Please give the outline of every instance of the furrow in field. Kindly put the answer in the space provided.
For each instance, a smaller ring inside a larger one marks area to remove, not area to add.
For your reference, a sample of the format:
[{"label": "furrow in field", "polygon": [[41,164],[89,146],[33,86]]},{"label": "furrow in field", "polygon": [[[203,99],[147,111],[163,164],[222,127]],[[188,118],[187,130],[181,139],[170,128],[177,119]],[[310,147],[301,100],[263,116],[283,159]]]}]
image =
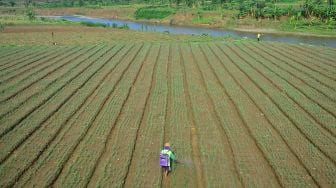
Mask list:
[{"label": "furrow in field", "polygon": [[285,44],[287,45],[281,45],[282,49],[292,52],[292,54],[300,54],[300,55],[303,59],[306,58],[308,58],[304,60],[306,60],[310,63],[315,65],[313,66],[321,67],[319,68],[326,70],[324,71],[330,72],[335,74],[336,68],[336,64],[333,66],[332,62],[334,61],[326,59],[325,60],[325,56],[321,56],[314,54],[313,54],[307,50],[305,50],[297,48],[297,45],[291,45]]},{"label": "furrow in field", "polygon": [[256,47],[258,50],[262,50],[273,56],[290,67],[291,69],[295,69],[295,71],[299,73],[304,75],[304,76],[308,77],[318,83],[318,85],[321,85],[328,88],[330,90],[336,91],[333,85],[332,84],[333,81],[327,78],[323,78],[318,76],[308,69],[304,67],[301,66],[296,62],[284,55],[274,51],[268,47],[264,47],[260,45],[253,44],[255,49]]},{"label": "furrow in field", "polygon": [[[83,92],[91,94],[77,107],[78,110],[70,116],[68,118],[64,123],[60,122],[57,126],[61,125],[55,134],[54,125],[48,126],[45,130],[41,130],[38,134],[44,134],[44,132],[53,133],[53,135],[46,145],[48,145],[44,153],[42,153],[29,169],[19,180],[17,186],[21,187],[24,186],[32,186],[45,187],[52,184],[52,183],[60,173],[66,161],[67,161],[74,150],[81,141],[98,115],[102,110],[103,107],[111,93],[114,89],[116,84],[121,78],[127,68],[122,64],[120,63],[124,56],[128,54],[132,46],[125,47],[118,44],[108,57],[109,57],[108,64],[106,65],[106,69],[103,69],[92,79]],[[101,84],[96,85],[96,79],[100,79],[103,76]],[[34,145],[34,139],[33,141],[29,142],[30,146]],[[39,176],[45,176],[45,179],[40,179]],[[110,84],[114,87],[107,87],[105,86]],[[76,97],[73,102],[77,102]],[[38,135],[35,137],[37,138],[42,135]],[[36,138],[35,142],[39,142]],[[58,115],[62,116],[64,113]],[[73,105],[69,103],[68,105]]]},{"label": "furrow in field", "polygon": [[18,63],[20,63],[25,62],[21,60],[24,59],[33,55],[42,54],[42,53],[38,51],[42,50],[42,52],[44,52],[43,48],[42,47],[32,48],[34,49],[30,48],[21,47],[22,49],[22,51],[15,51],[18,53],[14,53],[9,56],[3,57],[5,58],[0,59],[1,66],[0,67],[0,71],[7,69],[9,67],[14,66]]},{"label": "furrow in field", "polygon": [[[197,132],[196,123],[192,109],[191,97],[189,91],[187,78],[186,69],[184,66],[184,60],[180,46],[177,46],[176,58],[178,61],[176,62],[179,67],[179,70],[181,74],[181,80],[180,84],[184,83],[183,84],[183,89],[184,91],[181,96],[185,96],[182,98],[185,103],[185,109],[186,109],[184,118],[188,124],[186,125],[190,126],[190,137],[191,149],[192,161],[194,163],[191,163],[194,168],[195,173],[197,180],[197,187],[205,187],[206,183],[205,181],[204,170],[203,163],[202,165],[201,150],[200,152],[201,145],[199,137],[199,133]],[[188,159],[184,162],[191,167],[190,162]],[[240,185],[237,180],[236,180],[239,185]]]},{"label": "furrow in field", "polygon": [[9,57],[10,57],[15,54],[16,55],[20,54],[26,50],[28,49],[24,47],[9,47],[4,51],[0,52],[1,56],[0,57],[0,67],[1,67],[12,62],[8,61],[5,60]]},{"label": "furrow in field", "polygon": [[6,46],[1,46],[0,49],[0,59],[10,54],[16,53],[17,50],[23,50],[23,47],[19,48],[21,47]]},{"label": "furrow in field", "polygon": [[60,61],[67,58],[71,58],[74,54],[75,55],[79,56],[77,50],[77,53],[73,52],[68,56],[67,55],[60,57],[62,58],[59,62],[50,61],[51,64],[46,67],[43,67],[36,72],[27,72],[27,76],[26,74],[19,75],[14,79],[6,82],[2,84],[0,88],[2,89],[0,97],[0,104],[3,104],[7,102],[11,99],[22,93],[25,90],[38,82],[46,82],[48,81],[44,79],[48,76],[59,69],[67,65],[68,65],[69,62],[65,61]]},{"label": "furrow in field", "polygon": [[[305,52],[305,54],[309,54],[313,56],[314,57],[324,59],[326,64],[334,68],[336,67],[335,60],[336,50],[332,51],[327,50],[327,48],[318,48],[306,47],[308,46],[303,47],[299,45],[294,45],[292,46],[298,50],[296,51]],[[324,50],[321,50],[322,49]]]},{"label": "furrow in field", "polygon": [[336,69],[334,66],[333,68],[328,66],[328,67],[323,66],[323,61],[321,58],[317,59],[310,57],[305,54],[301,54],[300,52],[297,52],[290,47],[292,46],[288,45],[283,46],[280,44],[275,44],[277,45],[271,44],[267,44],[267,46],[272,46],[273,48],[278,50],[286,54],[287,54],[298,62],[303,66],[310,69],[311,70],[327,77],[333,80],[336,80],[334,77]]},{"label": "furrow in field", "polygon": [[54,64],[63,59],[67,56],[72,54],[80,50],[80,48],[64,48],[66,49],[50,54],[47,59],[43,59],[35,63],[25,67],[21,69],[19,69],[7,74],[2,77],[0,82],[2,83],[6,83],[8,85],[12,85],[12,83],[16,83],[18,81],[13,82],[13,80],[18,80],[21,78],[28,77],[41,71],[47,69]]},{"label": "furrow in field", "polygon": [[201,74],[198,69],[195,58],[189,46],[181,44],[181,50],[183,61],[183,67],[187,82],[188,91],[188,98],[192,112],[195,125],[195,136],[198,135],[199,139],[201,159],[204,176],[204,183],[205,187],[227,186],[228,187],[240,187],[243,183],[234,163],[234,158],[229,141],[221,126],[220,121],[206,92],[206,88]]},{"label": "furrow in field", "polygon": [[[120,112],[121,114],[122,108],[129,97],[129,92],[132,88],[139,72],[142,68],[142,63],[149,49],[149,45],[145,44],[137,47],[136,52],[129,56],[122,62],[128,64],[123,77],[117,85],[113,92],[106,100],[102,109],[102,112],[98,114],[98,116],[93,123],[85,136],[79,145],[78,144],[73,152],[66,162],[60,173],[52,183],[52,186],[66,186],[70,185],[75,186],[87,186],[95,169],[98,162],[105,150],[106,143],[111,132],[114,132],[114,122],[117,118]],[[127,136],[123,141],[130,139]],[[84,177],[80,179],[76,178],[77,176]],[[113,176],[109,177],[113,179]]]},{"label": "furrow in field", "polygon": [[315,122],[324,128],[332,135],[335,137],[336,133],[336,127],[333,127],[333,122],[336,122],[335,114],[336,110],[335,103],[327,99],[311,88],[307,87],[301,86],[300,81],[294,78],[276,67],[271,66],[269,60],[265,60],[261,55],[256,54],[244,47],[232,46],[236,50],[234,51],[244,52],[244,57],[251,66],[262,75],[265,75],[265,78],[271,83],[281,92],[288,97],[294,101],[297,105],[299,107],[313,118]]},{"label": "furrow in field", "polygon": [[[171,46],[168,64],[168,85],[167,112],[166,121],[167,123],[165,129],[165,142],[170,142],[173,150],[179,161],[179,163],[173,166],[172,165],[173,171],[170,175],[169,182],[170,187],[204,187],[200,166],[201,162],[196,160],[199,159],[199,153],[197,153],[198,145],[196,140],[197,136],[192,133],[192,128],[190,119],[188,117],[188,111],[185,97],[185,93],[183,78],[183,74],[181,68],[181,59],[179,49],[177,43]],[[198,158],[193,161],[193,149],[195,154]],[[195,142],[195,145],[191,144]]]},{"label": "furrow in field", "polygon": [[[56,53],[50,48],[46,48],[41,51],[43,52],[34,53],[29,56],[28,56],[23,59],[19,59],[21,60],[17,62],[17,60],[10,60],[14,62],[14,64],[2,69],[0,72],[0,78],[2,83],[3,81],[2,77],[6,76],[8,74],[15,72],[28,66],[37,63],[42,60],[47,58],[54,53]],[[57,48],[57,51],[61,51],[63,49],[61,48]]]},{"label": "furrow in field", "polygon": [[244,44],[246,48],[252,51],[256,54],[261,54],[259,55],[267,59],[271,63],[275,66],[282,70],[287,72],[293,77],[300,80],[301,81],[297,84],[307,85],[312,88],[313,88],[334,102],[336,101],[336,98],[335,91],[326,86],[319,84],[321,83],[306,75],[294,68],[287,62],[281,59],[280,59],[267,51],[261,48],[260,49],[256,49],[256,47],[249,44]]},{"label": "furrow in field", "polygon": [[[46,90],[54,86],[53,84],[59,80],[64,79],[63,75],[68,75],[66,74],[76,69],[77,67],[81,65],[79,59],[87,58],[87,55],[93,55],[85,48],[79,49],[79,51],[72,55],[66,55],[63,60],[64,62],[64,66],[61,66],[48,74],[45,78],[41,79],[37,82],[22,90],[15,93],[10,96],[4,101],[0,103],[0,120],[20,107],[30,99],[34,97],[38,97],[40,101],[44,101],[43,96],[41,99],[41,94],[47,94]],[[2,109],[1,106],[7,107]],[[38,100],[34,101],[37,102]]]},{"label": "furrow in field", "polygon": [[[313,187],[317,186],[313,179],[311,179],[308,172],[301,163],[281,135],[274,124],[279,122],[270,121],[265,114],[262,108],[259,107],[255,100],[238,81],[236,77],[242,77],[239,71],[235,69],[234,62],[226,53],[215,45],[210,44],[209,49],[216,58],[212,61],[210,61],[220,80],[226,89],[226,90],[231,97],[242,117],[247,124],[253,136],[258,141],[257,143],[272,166],[280,180],[282,186],[287,187],[294,187],[298,186]],[[273,104],[266,98],[262,98],[261,102],[268,104]],[[245,80],[244,84],[248,84],[250,80]],[[267,111],[267,115],[273,111]],[[258,96],[259,92],[254,95]]]},{"label": "furrow in field", "polygon": [[[132,152],[129,165],[126,171],[126,174],[123,186],[128,187],[138,186],[143,187],[160,186],[161,174],[157,165],[157,151],[159,151],[163,140],[163,131],[166,120],[164,117],[165,113],[166,105],[167,91],[166,80],[163,79],[166,72],[163,71],[164,66],[167,66],[167,58],[165,51],[168,47],[164,46],[154,45],[152,50],[155,51],[149,59],[153,59],[148,65],[143,68],[150,69],[147,76],[141,74],[138,79],[147,79],[150,84],[149,91],[146,101],[145,108],[142,115],[136,135],[135,143]],[[136,84],[140,84],[139,80]],[[139,174],[142,174],[140,179]]]},{"label": "furrow in field", "polygon": [[[269,79],[266,75],[271,72],[268,70],[262,71],[260,67],[256,67],[253,65],[254,59],[249,59],[248,56],[243,56],[238,53],[233,49],[232,45],[227,45],[227,51],[231,54],[235,54],[237,59],[236,64],[239,69],[255,83],[258,88],[259,88],[271,98],[271,99],[280,109],[293,123],[309,141],[315,145],[324,154],[333,162],[335,163],[334,158],[336,158],[336,154],[333,152],[336,142],[333,136],[331,131],[334,130],[333,125],[324,125],[314,120],[320,117],[312,118],[314,113],[318,113],[323,114],[324,112],[324,117],[331,119],[330,123],[334,121],[333,116],[327,116],[326,111],[317,108],[317,106],[314,106],[314,102],[308,100],[301,102],[304,100],[304,96],[300,95],[295,88],[289,88],[291,91],[284,91],[279,87],[288,87],[286,84],[279,86],[275,82],[277,81],[277,77],[273,75],[268,75],[273,79]],[[309,108],[301,105],[306,105],[310,104]],[[295,98],[290,95],[296,95],[299,96]],[[308,112],[307,109],[311,111],[312,112]],[[241,52],[240,50],[237,51]]]},{"label": "furrow in field", "polygon": [[169,143],[170,137],[170,125],[172,100],[172,87],[171,89],[172,81],[171,75],[172,69],[171,71],[172,63],[172,45],[169,45],[169,51],[167,63],[166,81],[167,85],[166,107],[165,112],[165,123],[163,131],[163,137],[160,150],[161,149],[165,143]]},{"label": "furrow in field", "polygon": [[298,67],[302,71],[306,72],[309,74],[321,79],[322,80],[326,80],[327,82],[332,81],[336,82],[336,78],[332,75],[329,74],[324,71],[312,66],[307,63],[311,59],[308,59],[304,56],[302,56],[298,53],[291,53],[293,52],[286,50],[288,49],[282,49],[277,45],[271,44],[266,46],[265,44],[262,44],[262,46],[267,47],[267,48],[275,53],[279,53],[282,56],[286,58],[295,63],[294,65]]},{"label": "furrow in field", "polygon": [[289,65],[299,71],[311,77],[317,81],[335,91],[336,89],[336,78],[331,77],[320,73],[313,70],[309,67],[305,65],[304,65],[293,57],[288,55],[288,54],[282,52],[276,48],[271,47],[273,46],[267,45],[269,46],[261,45],[254,45],[258,47],[258,48],[262,48],[278,57],[280,59],[281,59],[285,60],[288,64]]},{"label": "furrow in field", "polygon": [[[43,123],[45,122],[67,102],[85,83],[86,79],[90,79],[98,69],[87,69],[95,63],[91,63],[98,58],[95,56],[94,60],[88,61],[90,65],[83,70],[70,80],[69,80],[65,86],[59,89],[54,95],[49,97],[39,108],[35,109],[25,116],[13,127],[5,134],[0,138],[0,145],[5,152],[1,153],[0,158],[0,163],[2,163],[10,157],[11,151],[16,149],[28,138],[36,131],[40,128]],[[88,72],[88,77],[84,77],[87,75],[82,75],[86,72]],[[98,53],[104,54],[105,51],[103,50]],[[5,117],[2,121],[5,123],[6,119]],[[76,85],[73,84],[76,83]]]},{"label": "furrow in field", "polygon": [[61,68],[69,64],[69,62],[67,61],[63,61],[64,59],[72,57],[73,54],[78,55],[78,50],[80,53],[80,49],[77,49],[77,50],[66,53],[63,55],[59,55],[59,57],[55,58],[54,59],[49,61],[46,66],[42,66],[36,70],[16,75],[11,80],[5,81],[5,82],[0,88],[1,89],[2,89],[0,97],[0,104],[2,104],[6,103],[6,102],[19,94],[36,83],[40,81],[45,81],[44,79],[49,75],[51,74],[60,68]]},{"label": "furrow in field", "polygon": [[[303,126],[297,120],[307,123],[307,120],[303,118],[301,114],[295,109],[291,109],[293,106],[288,105],[288,100],[276,91],[267,88],[267,83],[261,79],[257,79],[258,74],[254,73],[250,75],[251,70],[247,65],[242,65],[242,60],[231,52],[230,56],[231,62],[234,62],[231,68],[236,70],[235,75],[238,82],[240,83],[241,87],[245,89],[247,93],[253,91],[250,95],[251,98],[256,97],[262,97],[260,98],[254,99],[256,103],[271,101],[271,105],[267,105],[263,104],[258,107],[261,108],[270,107],[266,110],[262,110],[264,115],[270,112],[268,111],[279,110],[279,111],[276,117],[277,123],[273,123],[275,128],[281,133],[282,138],[286,140],[286,141],[293,151],[308,172],[315,184],[320,185],[327,185],[333,184],[333,179],[331,174],[335,172],[335,165],[331,158],[323,152],[328,152],[329,155],[333,155],[332,150],[324,151],[317,147],[312,140],[302,133]],[[284,121],[279,122],[279,115],[286,117],[287,125],[282,129],[278,129],[283,127],[278,125]],[[296,114],[298,119],[292,120],[285,111],[287,110]],[[220,47],[223,53],[227,53],[232,51],[222,44]],[[331,145],[323,146],[326,148],[334,148],[336,144],[330,143]],[[276,114],[270,114],[265,116],[269,120]],[[318,173],[316,169],[320,169]],[[293,129],[290,132],[289,129]],[[311,147],[314,147],[313,151]],[[321,139],[326,139],[322,137]],[[289,107],[289,109],[285,108]]]},{"label": "furrow in field", "polygon": [[[3,163],[3,168],[9,170],[5,170],[7,174],[3,174],[2,175],[0,171],[0,177],[10,177],[13,179],[7,178],[3,178],[7,180],[3,185],[11,187],[22,174],[29,169],[29,166],[34,163],[39,157],[48,147],[48,137],[52,137],[56,133],[52,131],[49,132],[45,130],[46,127],[50,129],[55,129],[68,121],[76,111],[80,108],[87,98],[96,90],[92,89],[90,93],[90,89],[87,93],[87,89],[95,88],[93,87],[98,84],[103,80],[99,77],[101,80],[95,80],[96,74],[100,74],[105,69],[101,69],[107,67],[106,59],[110,58],[110,56],[106,55],[107,50],[101,50],[104,51],[105,56],[96,58],[95,61],[103,62],[101,66],[92,74],[87,76],[90,78],[85,78],[84,82],[68,97],[64,96],[60,96],[60,97],[69,99],[59,106],[52,116],[40,124],[43,129],[36,129],[26,141],[18,148],[13,152],[13,156],[11,157]],[[18,161],[20,161],[20,166],[15,168],[15,166]],[[23,155],[28,149],[30,154]],[[29,145],[29,141],[33,141],[32,140],[36,142]],[[28,148],[23,147],[28,145]],[[57,129],[61,131],[61,128]],[[56,131],[57,136],[58,131]]]},{"label": "furrow in field", "polygon": [[[92,46],[91,48],[85,48],[78,50],[80,51],[75,51],[75,53],[68,54],[64,56],[61,56],[62,60],[61,58],[58,62],[51,61],[54,63],[47,69],[47,68],[40,69],[38,72],[32,73],[31,73],[27,76],[26,74],[24,78],[22,78],[18,75],[17,80],[14,80],[7,82],[8,88],[2,91],[3,93],[0,97],[1,101],[0,104],[5,102],[15,97],[26,89],[39,82],[47,82],[47,80],[45,80],[49,75],[66,66],[73,60],[85,54],[93,48]],[[84,49],[87,51],[82,51]]]},{"label": "furrow in field", "polygon": [[[169,50],[167,62],[166,77],[167,91],[165,107],[165,122],[163,128],[163,136],[161,140],[156,142],[161,142],[161,145],[160,145],[158,150],[162,151],[161,150],[165,143],[169,142],[170,131],[169,127],[171,110],[171,71],[172,51],[172,45],[169,45]],[[172,185],[170,179],[164,179],[164,175],[165,174],[161,173],[161,187],[172,187],[172,186],[176,187],[178,185]],[[153,166],[154,168],[158,165],[157,164]],[[154,91],[150,91],[151,94]],[[172,162],[171,169],[173,165],[173,163]],[[175,155],[177,154],[175,153],[174,153]],[[161,171],[162,173],[162,168]]]},{"label": "furrow in field", "polygon": [[[91,51],[86,48],[86,54],[81,56],[80,58],[76,59],[75,63],[80,63],[79,68],[72,72],[67,76],[59,78],[56,82],[57,85],[52,85],[51,87],[43,89],[40,93],[36,94],[38,96],[31,95],[31,100],[24,102],[18,106],[14,107],[13,111],[9,111],[4,113],[1,117],[0,122],[2,125],[0,128],[0,138],[2,137],[10,131],[32,113],[55,95],[57,94],[57,92],[64,88],[68,83],[74,79],[90,66],[92,64],[87,64],[83,63],[88,59],[93,57],[99,50]],[[13,98],[19,101],[21,94],[23,95],[23,99],[25,99],[25,94],[29,95],[30,93],[23,92],[18,94],[18,98]],[[30,89],[35,89],[38,90],[38,85],[30,84],[34,86]],[[39,81],[46,82],[45,80],[41,80]],[[32,90],[32,92],[37,92],[34,90]],[[29,92],[29,88],[28,90],[27,92]]]},{"label": "furrow in field", "polygon": [[[112,122],[114,125],[113,129],[109,132],[105,141],[103,150],[100,154],[99,158],[96,162],[94,170],[91,175],[88,184],[89,187],[114,185],[121,186],[125,183],[131,163],[132,157],[141,160],[141,156],[134,156],[135,146],[135,142],[138,142],[141,127],[143,126],[143,120],[145,116],[145,112],[148,108],[148,100],[152,85],[151,79],[153,78],[153,71],[160,52],[160,45],[155,45],[147,52],[145,60],[141,62],[140,61],[141,67],[131,88],[123,107],[116,118]],[[157,172],[149,176],[150,184],[146,186],[151,187],[153,182],[158,181],[159,173]],[[128,137],[128,142],[123,142]],[[150,160],[146,159],[146,163]],[[151,145],[152,141],[151,144],[147,143],[147,145]],[[147,174],[143,174],[144,177]],[[134,101],[139,100],[141,101]]]},{"label": "furrow in field", "polygon": [[[207,87],[208,94],[211,99],[220,120],[223,128],[230,142],[235,159],[236,168],[240,175],[245,187],[253,185],[257,187],[267,187],[269,186],[280,187],[280,181],[270,163],[264,156],[263,152],[258,144],[258,138],[256,139],[251,132],[248,122],[242,117],[242,114],[237,107],[233,98],[228,93],[224,85],[220,80],[210,61],[217,61],[205,44],[200,47],[194,47],[194,54],[203,54],[197,56],[200,69],[201,70]],[[239,139],[244,138],[244,141]]]}]

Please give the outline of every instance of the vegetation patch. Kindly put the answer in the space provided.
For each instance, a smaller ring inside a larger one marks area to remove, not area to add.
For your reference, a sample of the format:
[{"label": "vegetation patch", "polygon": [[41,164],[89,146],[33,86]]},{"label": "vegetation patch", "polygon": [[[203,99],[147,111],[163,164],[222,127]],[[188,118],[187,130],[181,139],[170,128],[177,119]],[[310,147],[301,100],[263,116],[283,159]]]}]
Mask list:
[{"label": "vegetation patch", "polygon": [[80,23],[80,24],[85,26],[92,27],[107,27],[107,25],[103,23],[96,23],[83,21],[81,22]]},{"label": "vegetation patch", "polygon": [[216,20],[212,17],[201,15],[203,14],[199,12],[198,11],[197,16],[192,19],[192,23],[197,24],[213,24],[215,21]]},{"label": "vegetation patch", "polygon": [[134,17],[137,19],[162,19],[173,14],[174,12],[174,10],[170,8],[166,7],[143,7],[145,8],[140,8],[135,12]]}]

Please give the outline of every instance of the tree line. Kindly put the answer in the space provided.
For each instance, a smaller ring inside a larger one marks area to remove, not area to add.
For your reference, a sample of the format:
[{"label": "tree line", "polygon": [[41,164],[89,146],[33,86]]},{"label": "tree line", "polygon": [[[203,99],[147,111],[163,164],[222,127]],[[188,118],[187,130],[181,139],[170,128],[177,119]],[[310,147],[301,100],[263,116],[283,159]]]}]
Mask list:
[{"label": "tree line", "polygon": [[[219,10],[217,9],[226,10],[224,9],[238,10],[237,18],[252,17],[259,19],[278,19],[283,16],[297,19],[304,18],[316,18],[322,21],[326,21],[332,19],[336,22],[336,6],[333,0],[328,0],[324,1],[320,0],[306,0],[299,6],[291,6],[290,4],[298,1],[296,0],[23,0],[24,5],[28,7],[30,5],[49,7],[73,7],[96,6],[106,6],[120,4],[132,4],[136,3],[147,4],[151,6],[159,6],[182,7],[199,8],[205,10]],[[14,0],[0,0],[0,4],[6,2],[12,6],[16,5]],[[289,6],[276,6],[280,2],[288,2]]]}]

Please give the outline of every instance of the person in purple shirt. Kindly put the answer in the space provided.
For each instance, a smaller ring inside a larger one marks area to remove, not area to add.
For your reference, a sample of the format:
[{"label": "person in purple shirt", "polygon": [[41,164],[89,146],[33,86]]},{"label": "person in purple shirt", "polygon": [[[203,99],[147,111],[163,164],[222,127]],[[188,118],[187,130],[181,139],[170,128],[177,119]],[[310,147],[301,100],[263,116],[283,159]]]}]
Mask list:
[{"label": "person in purple shirt", "polygon": [[170,143],[165,143],[163,148],[160,153],[160,165],[162,168],[164,172],[166,178],[171,170],[171,159],[174,162],[178,162],[177,159],[173,153],[170,149]]}]

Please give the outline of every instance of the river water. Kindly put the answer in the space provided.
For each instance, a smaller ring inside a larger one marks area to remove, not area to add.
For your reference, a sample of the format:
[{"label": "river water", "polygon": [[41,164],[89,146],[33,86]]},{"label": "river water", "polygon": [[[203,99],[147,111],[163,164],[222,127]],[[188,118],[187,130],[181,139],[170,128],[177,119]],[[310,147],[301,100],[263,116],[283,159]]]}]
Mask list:
[{"label": "river water", "polygon": [[[148,23],[142,23],[138,22],[126,21],[114,19],[107,19],[95,18],[80,16],[51,16],[49,17],[72,21],[100,23],[106,24],[112,27],[112,24],[116,24],[119,26],[126,24],[128,25],[129,29],[134,30],[142,31],[161,32],[168,32],[174,34],[188,34],[199,35],[206,34],[212,36],[222,36],[243,37],[252,39],[256,39],[256,33],[250,32],[237,31],[220,29],[215,29],[180,26],[168,25],[164,25]],[[315,45],[331,47],[336,48],[336,37],[324,37],[306,36],[296,35],[280,34],[268,33],[262,35],[262,40],[269,41],[274,41],[290,43],[294,43],[296,44],[301,43]]]}]

